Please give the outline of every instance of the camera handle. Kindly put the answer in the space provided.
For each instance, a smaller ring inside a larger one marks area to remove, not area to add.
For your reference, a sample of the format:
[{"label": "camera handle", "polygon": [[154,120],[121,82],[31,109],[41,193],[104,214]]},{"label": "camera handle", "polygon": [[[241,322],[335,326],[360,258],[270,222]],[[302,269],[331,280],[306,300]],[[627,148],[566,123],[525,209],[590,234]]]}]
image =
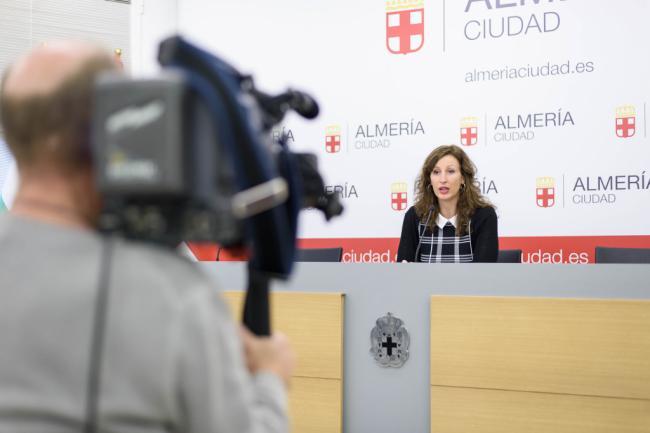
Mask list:
[{"label": "camera handle", "polygon": [[248,284],[243,311],[243,323],[251,332],[258,336],[267,336],[271,335],[269,294],[270,278],[266,273],[249,267],[248,272]]}]

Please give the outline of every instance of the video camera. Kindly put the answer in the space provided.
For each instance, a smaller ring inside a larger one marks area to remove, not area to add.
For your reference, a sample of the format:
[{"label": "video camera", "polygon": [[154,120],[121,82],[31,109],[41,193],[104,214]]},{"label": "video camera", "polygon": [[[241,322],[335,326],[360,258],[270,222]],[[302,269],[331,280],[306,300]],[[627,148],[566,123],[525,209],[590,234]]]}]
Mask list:
[{"label": "video camera", "polygon": [[257,90],[251,76],[243,75],[221,59],[176,36],[162,41],[158,57],[164,72],[156,78],[135,80],[112,74],[101,77],[96,87],[93,127],[93,152],[99,189],[104,199],[104,206],[100,220],[100,230],[138,239],[174,246],[183,241],[212,241],[226,247],[246,246],[250,253],[249,267],[253,271],[285,277],[289,275],[294,260],[298,211],[305,206],[321,209],[327,219],[343,212],[336,195],[326,193],[314,155],[293,153],[288,149],[285,137],[273,141],[271,131],[290,109],[311,120],[319,113],[317,103],[305,93],[291,90],[275,97]]}]

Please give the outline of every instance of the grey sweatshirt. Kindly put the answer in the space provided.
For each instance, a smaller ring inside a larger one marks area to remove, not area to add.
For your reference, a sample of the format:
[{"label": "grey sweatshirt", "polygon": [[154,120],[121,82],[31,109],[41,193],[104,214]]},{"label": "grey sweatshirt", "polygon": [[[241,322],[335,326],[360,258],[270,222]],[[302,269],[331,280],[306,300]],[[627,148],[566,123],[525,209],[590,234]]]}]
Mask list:
[{"label": "grey sweatshirt", "polygon": [[[103,351],[99,408],[102,430],[114,432],[187,432],[192,433],[285,432],[289,429],[286,413],[286,392],[280,378],[271,374],[250,375],[245,368],[240,341],[226,306],[214,285],[191,263],[166,250],[118,240],[113,250],[105,341]],[[79,432],[85,415],[86,394],[95,302],[98,290],[102,238],[93,232],[51,225],[5,213],[0,216],[0,432]]]}]

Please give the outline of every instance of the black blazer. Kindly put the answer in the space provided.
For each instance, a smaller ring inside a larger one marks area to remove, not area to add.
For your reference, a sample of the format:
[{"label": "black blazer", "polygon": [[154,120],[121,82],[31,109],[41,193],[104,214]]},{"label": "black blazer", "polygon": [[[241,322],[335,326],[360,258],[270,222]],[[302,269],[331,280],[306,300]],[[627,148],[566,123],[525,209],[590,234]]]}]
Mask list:
[{"label": "black blazer", "polygon": [[[471,219],[471,240],[473,255],[473,262],[496,262],[498,257],[498,238],[497,217],[494,208],[490,207],[476,209]],[[397,256],[397,261],[400,262],[404,260],[411,262],[416,262],[415,253],[419,240],[419,236],[418,229],[420,221],[413,206],[405,213]]]}]

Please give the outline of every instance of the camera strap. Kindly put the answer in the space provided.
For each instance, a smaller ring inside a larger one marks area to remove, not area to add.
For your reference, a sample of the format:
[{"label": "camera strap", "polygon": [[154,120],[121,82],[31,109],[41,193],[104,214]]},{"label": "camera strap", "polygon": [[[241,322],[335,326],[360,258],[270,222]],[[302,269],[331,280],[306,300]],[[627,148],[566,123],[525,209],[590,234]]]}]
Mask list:
[{"label": "camera strap", "polygon": [[98,283],[98,288],[96,297],[91,338],[88,371],[85,405],[85,416],[83,433],[97,433],[99,429],[99,400],[101,389],[101,374],[103,353],[106,330],[110,282],[110,274],[114,240],[110,237],[102,237],[102,244]]}]

